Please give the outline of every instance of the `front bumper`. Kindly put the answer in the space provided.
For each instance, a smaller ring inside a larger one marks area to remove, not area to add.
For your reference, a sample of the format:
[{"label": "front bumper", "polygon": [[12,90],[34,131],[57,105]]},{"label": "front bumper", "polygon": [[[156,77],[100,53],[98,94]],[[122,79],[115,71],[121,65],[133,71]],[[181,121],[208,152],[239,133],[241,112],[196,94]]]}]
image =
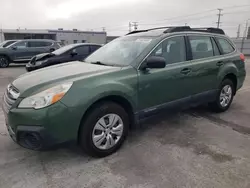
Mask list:
[{"label": "front bumper", "polygon": [[55,104],[42,109],[37,110],[33,109],[23,109],[13,108],[8,111],[4,108],[3,109],[6,121],[6,125],[11,138],[20,145],[26,148],[37,150],[43,149],[61,143],[71,141],[77,141],[79,124],[80,124],[80,120],[75,117],[75,113],[72,111],[61,102],[54,103]]}]

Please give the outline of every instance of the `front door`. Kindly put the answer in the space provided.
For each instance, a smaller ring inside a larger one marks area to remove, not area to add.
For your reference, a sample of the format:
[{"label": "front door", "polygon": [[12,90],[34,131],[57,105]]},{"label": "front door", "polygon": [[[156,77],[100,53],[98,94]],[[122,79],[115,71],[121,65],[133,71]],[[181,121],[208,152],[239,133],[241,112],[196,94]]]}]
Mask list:
[{"label": "front door", "polygon": [[160,56],[165,58],[166,62],[166,67],[159,69],[149,69],[145,71],[139,70],[139,84],[138,103],[139,111],[144,115],[158,110],[167,107],[175,107],[176,105],[180,107],[184,107],[189,104],[190,99],[193,92],[190,88],[192,88],[193,74],[186,57],[186,49],[185,40],[183,36],[175,36],[167,39],[158,45],[158,47],[148,56]]},{"label": "front door", "polygon": [[18,42],[14,44],[9,47],[11,49],[14,59],[13,57],[14,61],[18,61],[27,60],[29,59],[29,55],[28,42],[26,41],[21,41],[19,42]]}]

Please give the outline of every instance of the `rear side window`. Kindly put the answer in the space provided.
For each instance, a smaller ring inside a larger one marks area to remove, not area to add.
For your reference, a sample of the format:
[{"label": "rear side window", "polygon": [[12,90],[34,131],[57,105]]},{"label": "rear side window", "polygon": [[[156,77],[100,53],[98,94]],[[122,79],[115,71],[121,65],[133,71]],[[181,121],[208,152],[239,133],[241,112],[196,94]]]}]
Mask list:
[{"label": "rear side window", "polygon": [[213,37],[212,39],[211,37],[214,51],[214,56],[216,56],[220,55],[220,52],[218,47]]},{"label": "rear side window", "polygon": [[218,43],[220,46],[223,54],[227,54],[233,52],[235,50],[233,46],[225,39],[221,38],[217,38]]},{"label": "rear side window", "polygon": [[85,46],[76,47],[75,49],[79,56],[80,55],[89,54],[89,46],[85,45]]},{"label": "rear side window", "polygon": [[210,57],[214,56],[214,52],[212,42],[209,36],[189,36],[193,58],[194,59],[198,59]]},{"label": "rear side window", "polygon": [[89,46],[91,47],[91,52],[93,52],[100,48],[100,46],[94,45]]}]

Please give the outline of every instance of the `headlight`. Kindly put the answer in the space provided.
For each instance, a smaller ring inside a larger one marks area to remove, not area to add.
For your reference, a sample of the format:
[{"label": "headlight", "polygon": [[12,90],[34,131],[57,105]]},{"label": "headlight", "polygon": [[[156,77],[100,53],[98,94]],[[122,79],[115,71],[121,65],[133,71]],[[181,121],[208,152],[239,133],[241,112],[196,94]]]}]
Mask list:
[{"label": "headlight", "polygon": [[66,83],[58,85],[43,91],[39,93],[23,99],[20,103],[18,107],[21,108],[29,108],[40,109],[46,107],[55,103],[62,99],[64,95],[65,95],[72,85],[73,84],[71,81],[70,83]]}]

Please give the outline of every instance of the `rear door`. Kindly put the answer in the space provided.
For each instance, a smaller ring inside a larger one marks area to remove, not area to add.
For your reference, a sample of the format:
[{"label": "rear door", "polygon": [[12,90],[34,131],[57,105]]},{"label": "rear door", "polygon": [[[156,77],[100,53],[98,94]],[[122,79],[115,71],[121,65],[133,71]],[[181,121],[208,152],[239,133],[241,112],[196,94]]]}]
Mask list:
[{"label": "rear door", "polygon": [[29,41],[28,44],[30,58],[31,58],[36,55],[38,54],[45,53],[49,53],[50,51],[50,47],[52,44],[52,42],[46,41]]},{"label": "rear door", "polygon": [[219,72],[220,68],[223,64],[218,47],[215,41],[212,36],[206,35],[199,35],[193,34],[188,36],[189,46],[191,50],[192,54],[192,60],[190,63],[190,67],[192,70],[192,74],[194,75],[193,80],[193,84],[191,88],[192,93],[194,101],[201,102],[210,101],[214,99],[218,85],[217,76]]}]

